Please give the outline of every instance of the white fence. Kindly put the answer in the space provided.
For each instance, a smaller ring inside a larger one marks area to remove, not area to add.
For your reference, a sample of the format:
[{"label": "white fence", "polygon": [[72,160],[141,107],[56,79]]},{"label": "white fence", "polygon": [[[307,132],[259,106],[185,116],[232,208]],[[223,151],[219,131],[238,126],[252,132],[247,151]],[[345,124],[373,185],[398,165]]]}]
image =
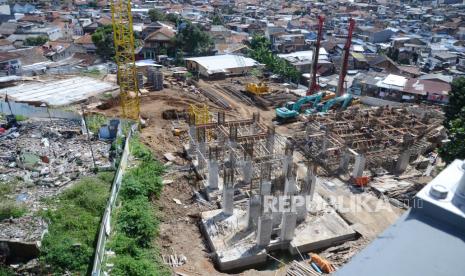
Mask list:
[{"label": "white fence", "polygon": [[124,173],[127,167],[128,158],[130,149],[129,148],[129,142],[135,130],[136,124],[130,130],[126,138],[124,149],[122,154],[120,163],[118,167],[113,181],[110,198],[109,199],[101,222],[100,227],[93,265],[92,272],[92,276],[98,276],[102,274],[103,265],[105,261],[105,247],[107,239],[111,232],[111,214],[116,202],[119,190],[120,189]]}]

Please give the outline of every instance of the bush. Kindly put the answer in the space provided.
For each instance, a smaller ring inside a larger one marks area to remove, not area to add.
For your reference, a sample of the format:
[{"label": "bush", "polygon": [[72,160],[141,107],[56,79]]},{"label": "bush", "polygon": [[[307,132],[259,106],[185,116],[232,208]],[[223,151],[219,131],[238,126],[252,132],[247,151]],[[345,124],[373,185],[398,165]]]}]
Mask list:
[{"label": "bush", "polygon": [[60,274],[66,271],[70,271],[74,274],[87,274],[92,264],[92,260],[101,218],[109,195],[109,190],[112,177],[110,172],[99,173],[96,177],[91,177],[83,178],[73,186],[62,193],[56,200],[49,203],[50,208],[41,214],[50,221],[48,232],[45,236],[42,242],[41,255],[40,259],[43,264],[50,266],[53,274]]},{"label": "bush", "polygon": [[111,275],[120,276],[151,276],[162,275],[157,272],[156,268],[149,259],[137,259],[130,256],[125,255],[119,257],[115,259],[114,267],[111,272]]},{"label": "bush", "polygon": [[130,141],[130,150],[133,156],[134,156],[139,159],[146,160],[152,160],[153,158],[152,154],[149,148],[145,146],[145,145],[141,143],[138,136],[134,136]]},{"label": "bush", "polygon": [[89,116],[85,116],[85,120],[87,127],[91,132],[96,133],[98,132],[100,128],[103,124],[107,123],[107,119],[104,115],[100,114],[93,114]]},{"label": "bush", "polygon": [[78,243],[76,239],[67,235],[54,232],[55,233],[51,233],[53,240],[49,238],[45,238],[43,242],[43,249],[45,256],[43,260],[48,264],[52,265],[54,270],[61,271],[67,270],[70,271],[78,271],[83,272],[87,271],[88,267],[93,255],[94,248],[88,244],[84,244]]},{"label": "bush", "polygon": [[8,268],[0,266],[0,276],[13,276],[15,275],[12,270],[11,270]]},{"label": "bush", "polygon": [[123,204],[122,209],[119,214],[117,223],[119,230],[129,237],[134,238],[140,247],[149,247],[152,239],[158,230],[158,222],[154,218],[154,210],[150,203],[145,198],[139,197],[139,198],[127,201]]},{"label": "bush", "polygon": [[141,256],[143,254],[142,250],[138,245],[135,239],[131,238],[120,232],[117,232],[112,239],[108,244],[108,247],[112,249],[117,255],[124,255],[126,254],[136,258]]},{"label": "bush", "polygon": [[164,170],[163,166],[156,161],[152,161],[148,162],[144,162],[138,167],[133,169],[125,176],[123,180],[123,184],[121,190],[121,196],[127,199],[134,198],[140,196],[150,197],[154,195],[158,197],[162,190],[162,180],[160,176],[159,176]]},{"label": "bush", "polygon": [[156,209],[152,206],[151,197],[160,195],[162,188],[162,183],[160,175],[164,172],[164,166],[154,159],[150,150],[138,140],[136,135],[130,142],[131,154],[141,160],[139,166],[128,171],[123,179],[120,194],[122,205],[118,211],[116,217],[116,232],[108,244],[108,247],[116,253],[116,256],[109,261],[115,264],[110,274],[115,275],[171,275],[170,271],[163,263],[157,250],[153,245],[153,239],[157,234],[159,221],[156,213]]},{"label": "bush", "polygon": [[5,219],[12,218],[17,218],[23,216],[27,211],[27,209],[22,205],[12,200],[2,200],[2,202],[0,202],[0,221]]}]

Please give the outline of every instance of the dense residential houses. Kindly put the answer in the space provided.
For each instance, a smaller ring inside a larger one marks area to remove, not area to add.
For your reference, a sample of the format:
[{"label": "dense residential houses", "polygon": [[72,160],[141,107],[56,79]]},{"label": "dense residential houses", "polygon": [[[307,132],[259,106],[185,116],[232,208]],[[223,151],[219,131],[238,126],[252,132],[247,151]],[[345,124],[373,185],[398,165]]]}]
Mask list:
[{"label": "dense residential houses", "polygon": [[[352,2],[340,1],[307,2],[267,1],[165,1],[133,1],[133,16],[136,47],[136,58],[159,61],[160,57],[174,61],[180,50],[176,45],[175,40],[183,21],[188,20],[197,25],[209,35],[214,45],[211,53],[218,55],[232,54],[246,56],[250,50],[249,43],[254,36],[260,35],[266,37],[271,43],[270,50],[298,70],[302,76],[300,83],[307,86],[317,33],[318,15],[325,15],[324,33],[318,63],[318,75],[322,87],[332,88],[331,83],[335,82],[339,73],[349,18],[355,18],[356,25],[349,57],[349,91],[384,98],[391,98],[402,101],[416,101],[447,102],[447,94],[450,90],[450,83],[457,76],[465,75],[465,5],[446,3],[423,3],[377,2],[360,0]],[[89,67],[89,62],[101,63],[106,62],[99,55],[98,48],[91,37],[98,29],[112,24],[108,1],[90,1],[84,0],[65,2],[38,0],[29,3],[0,4],[0,50],[2,54],[2,75],[24,74],[23,65],[33,69],[35,64],[22,63],[21,59],[28,49],[34,49],[34,56],[41,55],[38,68],[47,68],[43,62],[75,62],[77,57]],[[164,15],[177,15],[182,21],[151,20],[150,13],[151,8]],[[422,78],[426,76],[442,76],[434,78]],[[189,58],[188,53],[184,53],[185,58]]]}]

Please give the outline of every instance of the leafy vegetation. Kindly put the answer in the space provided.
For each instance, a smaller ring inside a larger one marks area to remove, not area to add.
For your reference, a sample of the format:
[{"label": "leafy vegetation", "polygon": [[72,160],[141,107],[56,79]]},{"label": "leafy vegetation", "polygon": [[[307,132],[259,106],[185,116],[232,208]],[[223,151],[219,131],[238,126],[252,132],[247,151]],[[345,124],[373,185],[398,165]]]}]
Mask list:
[{"label": "leafy vegetation", "polygon": [[41,46],[45,44],[48,40],[48,37],[46,36],[39,36],[35,37],[27,37],[24,42],[25,45],[28,46]]},{"label": "leafy vegetation", "polygon": [[177,24],[181,19],[181,18],[178,14],[172,13],[164,13],[161,11],[157,9],[150,9],[148,13],[149,16],[152,22],[161,21],[168,21]]},{"label": "leafy vegetation", "polygon": [[212,39],[208,33],[202,27],[191,22],[186,20],[179,24],[178,31],[175,36],[174,41],[176,47],[181,49],[190,56],[198,56],[210,54],[214,48],[214,44]]},{"label": "leafy vegetation", "polygon": [[27,211],[25,207],[21,203],[17,203],[14,199],[9,198],[9,194],[13,193],[14,189],[17,184],[15,181],[11,181],[5,182],[1,181],[0,184],[0,221],[4,219],[13,218],[17,218],[23,216]]},{"label": "leafy vegetation", "polygon": [[263,36],[255,35],[252,39],[250,43],[250,49],[249,56],[254,59],[260,62],[265,64],[267,69],[291,81],[298,83],[301,77],[301,73],[285,60],[280,58],[271,52],[271,42],[267,38]]},{"label": "leafy vegetation", "polygon": [[107,118],[104,115],[100,114],[91,114],[93,115],[85,116],[85,121],[88,128],[90,132],[96,133],[98,132],[101,126],[107,122]]},{"label": "leafy vegetation", "polygon": [[106,60],[109,60],[113,58],[115,54],[115,51],[113,37],[113,30],[111,25],[106,25],[96,29],[96,30],[92,35],[92,41],[95,45],[97,49],[96,48],[96,53],[100,56]]},{"label": "leafy vegetation", "polygon": [[218,14],[214,14],[214,16],[212,18],[212,25],[223,25],[223,21],[222,17]]},{"label": "leafy vegetation", "polygon": [[440,156],[448,163],[449,163],[456,159],[465,159],[465,78],[461,77],[453,81],[451,93],[449,95],[449,102],[445,109],[445,115],[444,126],[447,130],[450,141],[443,145],[439,150]]},{"label": "leafy vegetation", "polygon": [[150,200],[160,196],[162,188],[162,183],[160,175],[164,172],[163,166],[154,159],[152,154],[149,149],[140,142],[136,135],[130,142],[131,154],[140,160],[139,166],[128,171],[123,179],[119,198],[121,205],[116,212],[116,221],[115,232],[107,246],[116,253],[116,256],[108,261],[114,264],[111,273],[113,275],[170,275],[169,271],[164,265],[153,242],[153,238],[157,235],[159,221],[157,217],[157,211]]},{"label": "leafy vegetation", "polygon": [[10,268],[2,267],[0,265],[0,276],[13,276],[15,275],[12,270],[8,269]]},{"label": "leafy vegetation", "polygon": [[2,200],[2,202],[0,202],[0,221],[4,219],[13,218],[17,218],[23,216],[27,211],[27,210],[22,204],[18,203],[17,203],[13,200]]},{"label": "leafy vegetation", "polygon": [[208,33],[204,30],[202,26],[197,25],[188,20],[184,19],[179,15],[172,13],[167,14],[157,9],[149,9],[149,16],[152,22],[161,21],[168,21],[174,23],[178,30],[172,42],[173,46],[169,49],[160,49],[160,54],[165,53],[171,56],[175,55],[175,64],[182,64],[184,53],[190,56],[196,56],[210,54],[214,47],[213,41]]},{"label": "leafy vegetation", "polygon": [[73,274],[87,275],[90,271],[101,218],[108,198],[113,176],[113,172],[103,172],[94,177],[90,177],[84,178],[63,193],[56,199],[48,202],[50,206],[48,210],[41,214],[50,221],[48,232],[45,236],[42,242],[42,250],[40,259],[43,264],[49,266],[51,271],[47,271],[55,274],[59,274],[69,271]]}]

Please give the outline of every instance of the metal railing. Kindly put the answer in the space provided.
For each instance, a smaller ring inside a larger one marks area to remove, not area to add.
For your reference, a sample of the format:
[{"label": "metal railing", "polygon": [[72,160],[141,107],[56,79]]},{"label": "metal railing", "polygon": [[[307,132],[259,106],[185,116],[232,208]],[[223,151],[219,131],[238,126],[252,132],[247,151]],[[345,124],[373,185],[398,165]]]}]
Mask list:
[{"label": "metal railing", "polygon": [[130,154],[129,142],[137,126],[133,125],[130,129],[127,135],[124,148],[119,165],[112,184],[111,194],[109,199],[103,216],[101,221],[95,253],[94,262],[93,260],[92,276],[97,276],[101,275],[104,261],[105,261],[105,247],[107,239],[111,232],[111,215],[112,211],[115,206],[116,201],[121,185],[124,173],[127,167],[129,152]]}]

